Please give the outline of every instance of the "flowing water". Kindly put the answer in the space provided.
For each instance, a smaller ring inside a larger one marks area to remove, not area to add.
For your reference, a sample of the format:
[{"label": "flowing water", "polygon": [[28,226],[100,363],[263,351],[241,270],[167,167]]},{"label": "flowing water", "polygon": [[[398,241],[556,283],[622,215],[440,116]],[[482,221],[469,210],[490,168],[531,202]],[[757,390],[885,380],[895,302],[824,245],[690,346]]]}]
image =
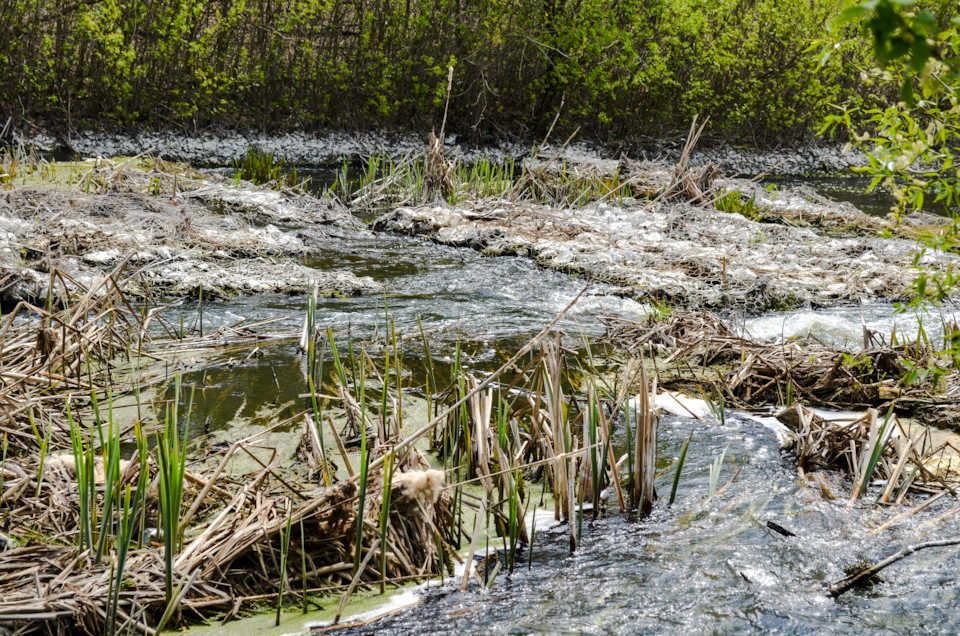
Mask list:
[{"label": "flowing water", "polygon": [[[530,567],[501,575],[489,593],[447,585],[425,590],[417,606],[358,630],[337,630],[343,634],[441,634],[838,633],[960,633],[960,615],[952,608],[957,596],[957,548],[940,548],[917,554],[883,572],[885,583],[871,590],[850,592],[834,602],[825,595],[828,584],[844,577],[844,568],[862,558],[874,562],[912,542],[957,535],[960,529],[956,516],[936,521],[949,504],[937,505],[876,535],[870,531],[901,511],[849,503],[849,485],[837,480],[821,485],[799,477],[793,460],[780,452],[776,431],[750,415],[733,413],[724,425],[667,415],[661,422],[658,455],[663,471],[657,482],[661,497],[669,490],[675,460],[686,437],[694,432],[674,505],[668,508],[662,498],[651,517],[640,520],[619,514],[612,499],[605,519],[584,521],[582,544],[570,555],[564,526],[538,532]],[[471,250],[447,248],[403,237],[344,233],[312,240],[319,253],[309,265],[371,276],[385,285],[386,296],[320,300],[316,318],[321,329],[331,326],[339,340],[383,337],[386,305],[407,351],[420,350],[418,317],[441,358],[460,340],[469,366],[492,366],[550,321],[583,289],[582,281],[512,258],[487,258]],[[229,352],[203,374],[195,408],[210,430],[222,429],[239,420],[268,422],[306,408],[304,376],[295,338],[263,346],[263,357],[231,360]],[[934,338],[944,320],[956,320],[950,311],[923,316],[894,313],[891,305],[877,304],[817,311],[801,310],[754,317],[730,316],[748,335],[775,339],[810,334],[834,344],[860,346],[864,326],[887,336],[893,328],[913,339],[921,326]],[[260,297],[206,305],[204,330],[272,317],[286,317],[270,328],[298,332],[306,309],[306,298]],[[607,294],[608,288],[594,285],[562,327],[571,335],[600,333],[594,316],[609,311],[640,318],[643,306]],[[725,452],[720,484],[736,479],[715,498],[707,500],[711,464]],[[267,633],[260,622],[237,622],[226,628],[234,634]],[[197,305],[181,307],[185,324],[193,322]],[[796,535],[788,538],[768,528],[771,521]],[[303,622],[292,621],[282,631],[303,631]],[[615,439],[622,454],[627,446],[622,430]]]},{"label": "flowing water", "polygon": [[854,349],[863,348],[863,326],[890,342],[894,334],[899,342],[928,339],[935,347],[941,346],[944,330],[952,331],[952,325],[960,320],[960,309],[954,306],[930,307],[923,311],[901,310],[888,303],[865,303],[858,306],[835,307],[815,310],[795,310],[784,312],[773,312],[755,317],[741,318],[738,324],[746,337],[780,341],[798,337],[812,336],[831,346]]},{"label": "flowing water", "polygon": [[[421,324],[439,365],[450,359],[450,349],[460,341],[464,361],[472,368],[495,367],[552,320],[585,288],[581,279],[541,269],[521,258],[487,258],[475,251],[440,246],[407,237],[348,233],[312,240],[319,253],[308,265],[325,270],[345,269],[361,276],[370,276],[385,286],[385,294],[346,298],[328,298],[319,300],[315,319],[321,331],[331,328],[342,348],[349,341],[379,341],[387,331],[386,315],[392,320],[404,350],[414,357],[422,353]],[[198,383],[203,389],[194,394],[194,409],[207,431],[216,431],[237,420],[259,425],[288,417],[309,405],[299,396],[309,391],[297,349],[297,337],[261,346],[262,356],[245,360],[246,353],[218,355],[218,362],[184,379],[190,384]],[[205,304],[203,311],[204,333],[245,321],[284,318],[263,329],[299,334],[307,308],[307,297],[258,296]],[[640,320],[645,309],[639,303],[607,294],[613,289],[603,285],[592,285],[560,326],[575,340],[583,333],[594,337],[602,331],[595,317],[608,311]],[[184,326],[199,325],[197,303],[192,303],[167,313],[178,329],[181,314]]]},{"label": "flowing water", "polygon": [[[687,435],[694,433],[673,507],[667,507],[662,497],[669,491],[672,468],[656,481],[661,499],[650,517],[640,520],[617,514],[612,500],[609,518],[584,522],[582,540],[575,554],[570,554],[565,525],[538,535],[531,565],[499,578],[490,592],[460,591],[457,584],[426,592],[419,606],[360,630],[339,630],[335,633],[392,635],[409,634],[713,634],[766,633],[789,634],[834,633],[958,633],[960,617],[952,606],[957,597],[957,548],[943,548],[920,553],[882,572],[886,582],[872,590],[851,592],[834,601],[826,596],[827,586],[845,577],[844,567],[862,559],[877,561],[912,542],[957,535],[960,523],[953,515],[945,524],[932,521],[948,504],[873,536],[870,531],[896,514],[898,510],[873,510],[868,503],[849,504],[849,488],[838,483],[833,501],[825,498],[820,486],[798,477],[794,462],[779,451],[776,434],[751,417],[733,415],[725,426],[666,416],[661,423],[658,456],[664,468],[674,462]],[[707,499],[711,464],[726,451],[719,484],[737,479],[711,501]],[[788,538],[766,526],[771,521],[796,535]]]}]

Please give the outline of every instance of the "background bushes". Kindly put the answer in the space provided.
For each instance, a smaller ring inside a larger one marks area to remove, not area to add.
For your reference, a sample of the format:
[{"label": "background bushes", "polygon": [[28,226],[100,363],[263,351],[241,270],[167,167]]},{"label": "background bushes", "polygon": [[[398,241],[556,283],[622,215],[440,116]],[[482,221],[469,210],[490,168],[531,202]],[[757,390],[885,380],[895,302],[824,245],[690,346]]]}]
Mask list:
[{"label": "background bushes", "polygon": [[817,72],[805,50],[838,8],[826,0],[339,0],[0,0],[0,107],[7,115],[25,116],[64,130],[111,124],[162,127],[248,126],[266,130],[319,127],[355,129],[377,127],[413,129],[440,123],[449,64],[456,66],[449,128],[472,137],[542,135],[563,103],[558,129],[604,140],[685,130],[694,112],[711,116],[713,134],[758,145],[797,140],[809,134],[821,120],[829,103],[857,88],[849,65],[837,64]]}]

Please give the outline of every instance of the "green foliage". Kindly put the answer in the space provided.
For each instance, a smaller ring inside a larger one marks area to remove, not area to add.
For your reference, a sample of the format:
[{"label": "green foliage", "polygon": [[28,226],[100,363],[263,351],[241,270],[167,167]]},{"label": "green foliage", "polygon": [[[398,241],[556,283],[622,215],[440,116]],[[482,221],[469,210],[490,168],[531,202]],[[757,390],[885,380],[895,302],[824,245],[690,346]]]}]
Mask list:
[{"label": "green foliage", "polygon": [[763,212],[757,208],[755,195],[745,201],[742,194],[739,190],[733,190],[717,198],[714,202],[714,206],[718,211],[739,214],[753,221],[761,221],[765,218]]},{"label": "green foliage", "polygon": [[187,425],[181,434],[179,426],[180,376],[176,376],[173,407],[167,410],[163,430],[157,432],[157,440],[156,453],[158,466],[160,515],[163,534],[165,571],[165,590],[168,607],[172,607],[175,597],[173,582],[173,562],[182,545],[182,531],[180,523],[185,476],[186,450],[189,428],[189,411],[192,410],[193,397],[192,393],[188,410]]},{"label": "green foliage", "polygon": [[285,172],[286,165],[284,159],[255,148],[250,148],[243,158],[232,162],[236,178],[252,182],[256,185],[265,185],[270,184],[277,188],[286,187],[299,187],[297,172],[295,168],[289,172]]},{"label": "green foliage", "polygon": [[914,0],[868,0],[848,9],[833,24],[830,37],[818,43],[823,52],[820,60],[825,61],[839,48],[849,26],[859,20],[860,27],[873,43],[874,65],[861,71],[864,81],[873,86],[878,94],[899,95],[880,106],[867,109],[848,103],[826,118],[821,134],[842,131],[851,137],[851,142],[867,154],[870,165],[862,170],[873,177],[869,190],[882,186],[890,190],[897,201],[890,214],[898,225],[905,213],[921,211],[930,200],[944,205],[954,219],[952,225],[919,231],[919,247],[914,260],[918,273],[914,286],[913,306],[946,298],[957,283],[957,276],[951,268],[927,269],[927,255],[943,250],[955,250],[959,248],[960,174],[957,150],[960,146],[960,106],[957,93],[960,65],[960,36],[958,19],[950,15],[951,5],[942,1],[936,13],[923,6],[914,9]]},{"label": "green foliage", "polygon": [[159,0],[147,3],[124,0],[64,3],[53,0],[8,0],[0,4],[0,58],[7,72],[0,79],[0,106],[74,127],[102,123],[198,126],[227,123],[267,129],[278,126],[428,126],[441,121],[449,66],[455,70],[448,128],[482,135],[507,131],[521,135],[544,132],[559,110],[558,131],[577,128],[595,137],[659,133],[685,126],[694,113],[711,113],[713,133],[770,143],[806,134],[857,79],[844,64],[827,65],[821,73],[811,73],[804,51],[838,9],[832,0],[651,0],[583,0],[574,4],[552,0],[478,0],[468,3],[420,0],[401,3],[329,0],[280,0],[269,4],[232,0]]}]

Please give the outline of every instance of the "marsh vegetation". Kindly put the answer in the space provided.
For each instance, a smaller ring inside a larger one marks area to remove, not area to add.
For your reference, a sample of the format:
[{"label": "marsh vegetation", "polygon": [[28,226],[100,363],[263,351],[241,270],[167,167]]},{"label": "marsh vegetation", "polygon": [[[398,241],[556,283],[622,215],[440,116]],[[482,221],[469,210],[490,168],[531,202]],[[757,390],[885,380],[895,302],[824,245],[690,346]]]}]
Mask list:
[{"label": "marsh vegetation", "polygon": [[[6,409],[0,499],[8,577],[1,579],[0,620],[26,633],[55,627],[96,633],[141,632],[268,611],[275,617],[313,611],[337,597],[334,622],[349,615],[350,598],[366,590],[382,593],[410,581],[449,580],[443,589],[484,596],[564,556],[588,553],[611,521],[642,529],[668,515],[675,530],[744,499],[752,470],[741,444],[759,432],[718,443],[732,431],[746,431],[741,409],[778,406],[786,455],[773,461],[813,484],[822,499],[850,499],[865,512],[890,508],[884,527],[900,527],[933,503],[954,497],[957,444],[896,415],[922,415],[924,404],[953,400],[952,330],[944,328],[938,340],[863,332],[863,350],[833,348],[815,341],[769,342],[746,338],[716,315],[680,312],[659,300],[644,319],[607,316],[603,343],[568,320],[587,290],[568,295],[554,316],[483,358],[471,354],[470,333],[426,327],[414,316],[397,323],[389,294],[368,303],[368,330],[325,324],[327,306],[324,299],[321,271],[301,287],[296,321],[246,320],[211,327],[210,303],[223,302],[225,283],[199,285],[191,319],[151,273],[179,259],[190,269],[228,259],[216,253],[233,233],[254,240],[263,222],[281,224],[268,236],[304,256],[292,239],[320,229],[324,240],[373,240],[348,211],[387,210],[375,227],[388,232],[397,208],[436,217],[454,210],[471,224],[437,223],[437,242],[446,228],[482,233],[505,222],[497,208],[521,209],[543,222],[535,241],[562,232],[561,215],[596,211],[598,224],[628,209],[641,222],[668,213],[671,233],[703,231],[696,216],[724,218],[774,238],[778,227],[750,218],[753,208],[772,215],[785,200],[830,210],[830,204],[723,180],[713,169],[622,162],[614,167],[565,164],[544,144],[520,164],[462,164],[432,143],[424,154],[400,161],[370,157],[359,185],[339,180],[320,198],[289,190],[274,172],[265,188],[205,175],[149,158],[60,165],[17,155],[22,167],[3,196],[32,210],[70,200],[75,210],[104,210],[27,232],[30,215],[19,213],[18,240],[37,241],[5,279],[12,286],[30,269],[46,284],[5,312],[0,332]],[[248,430],[211,427],[218,390],[272,347],[278,348],[242,395],[259,423]],[[179,218],[178,230],[162,227],[166,257],[126,256],[137,240],[116,232],[145,209],[156,220]],[[841,422],[808,409],[814,406],[872,409]],[[729,208],[732,186],[753,193],[749,210]],[[89,254],[104,250],[98,234],[111,241],[119,256],[97,262]],[[811,235],[842,214],[804,217]],[[793,532],[776,516],[747,524]],[[59,265],[85,261],[82,277]],[[521,307],[538,302],[531,295],[509,300]],[[781,228],[798,224],[785,213]],[[246,248],[236,239],[233,259]],[[759,251],[770,241],[749,241]]]}]

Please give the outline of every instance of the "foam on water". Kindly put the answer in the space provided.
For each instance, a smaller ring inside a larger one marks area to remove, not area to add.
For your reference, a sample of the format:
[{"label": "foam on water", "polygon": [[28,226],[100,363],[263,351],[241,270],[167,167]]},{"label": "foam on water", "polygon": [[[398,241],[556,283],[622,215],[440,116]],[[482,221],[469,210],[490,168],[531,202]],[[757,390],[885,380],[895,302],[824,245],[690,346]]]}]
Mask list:
[{"label": "foam on water", "polygon": [[928,337],[938,346],[943,334],[943,324],[960,321],[960,313],[953,307],[930,308],[924,312],[898,312],[892,303],[872,303],[858,306],[838,307],[814,310],[804,309],[785,312],[777,312],[747,319],[742,323],[744,336],[774,341],[779,341],[797,337],[813,336],[827,344],[840,347],[863,348],[863,325],[875,333],[888,339],[896,331],[898,341],[917,339],[921,327]]}]

